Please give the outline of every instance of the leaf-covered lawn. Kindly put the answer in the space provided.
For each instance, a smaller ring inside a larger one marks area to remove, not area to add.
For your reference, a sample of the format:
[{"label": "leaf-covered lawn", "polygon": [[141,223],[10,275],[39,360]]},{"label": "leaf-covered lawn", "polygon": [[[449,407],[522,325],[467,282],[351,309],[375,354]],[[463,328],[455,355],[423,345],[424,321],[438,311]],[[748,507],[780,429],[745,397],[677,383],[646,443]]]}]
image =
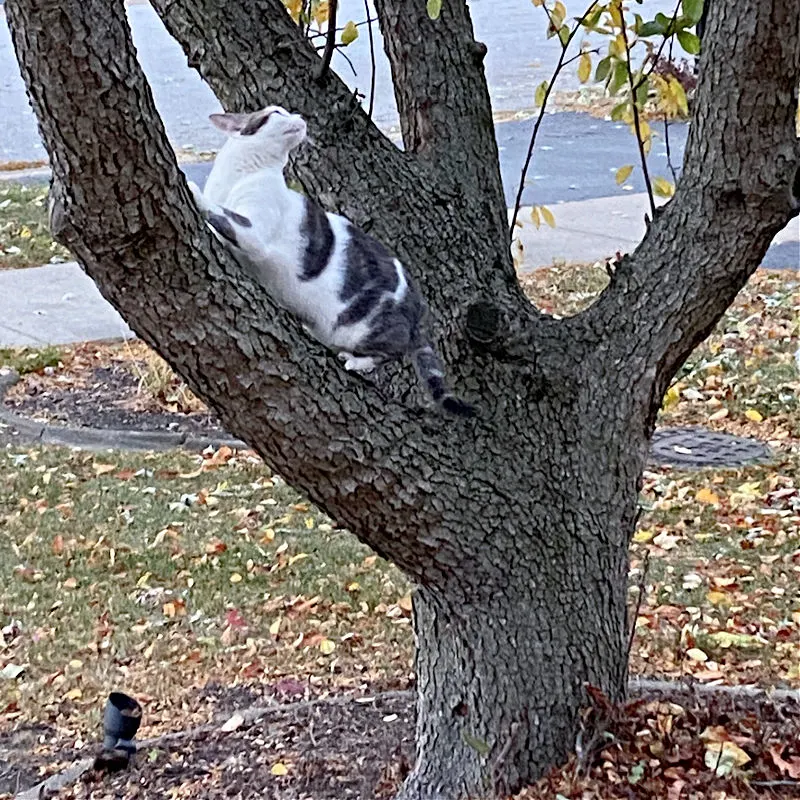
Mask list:
[{"label": "leaf-covered lawn", "polygon": [[[2,616],[0,699],[5,729],[33,719],[53,724],[66,736],[83,740],[96,732],[105,693],[122,687],[146,703],[147,735],[208,719],[210,708],[196,702],[196,689],[210,683],[280,686],[300,695],[363,685],[378,688],[407,685],[412,672],[409,585],[399,572],[333,524],[252,455],[224,450],[203,456],[180,454],[87,453],[14,447],[0,453],[0,605]],[[631,549],[630,604],[635,609],[647,553],[647,568],[632,653],[631,672],[663,676],[693,675],[704,681],[800,684],[800,417],[797,406],[800,291],[796,275],[759,272],[711,337],[694,354],[670,390],[660,424],[696,423],[769,440],[776,451],[775,463],[738,469],[646,472],[642,496],[644,512]],[[550,310],[569,313],[588,302],[603,285],[603,268],[569,265],[538,271],[525,282],[529,293]],[[55,355],[26,352],[2,357],[41,371],[52,368]]]},{"label": "leaf-covered lawn", "polygon": [[122,686],[147,703],[149,725],[159,729],[159,709],[168,709],[163,723],[171,729],[185,694],[211,680],[275,682],[288,675],[321,686],[346,686],[366,682],[380,685],[406,679],[410,667],[409,586],[398,572],[375,556],[349,533],[340,531],[254,457],[223,450],[206,457],[186,455],[89,454],[56,449],[10,450],[0,455],[0,605],[3,609],[2,698],[6,723],[33,717],[79,728],[98,723],[104,693]]},{"label": "leaf-covered lawn", "polygon": [[52,240],[49,230],[47,215],[47,187],[31,186],[2,182],[0,186],[0,269],[10,269],[35,266],[69,260],[71,256],[66,249]]}]

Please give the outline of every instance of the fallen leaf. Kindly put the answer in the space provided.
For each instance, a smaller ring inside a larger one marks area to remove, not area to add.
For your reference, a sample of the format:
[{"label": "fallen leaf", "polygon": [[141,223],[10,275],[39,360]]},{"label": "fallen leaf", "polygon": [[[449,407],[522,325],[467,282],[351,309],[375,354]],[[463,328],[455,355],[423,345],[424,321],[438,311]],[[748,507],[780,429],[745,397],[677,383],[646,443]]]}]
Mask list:
[{"label": "fallen leaf", "polygon": [[706,745],[704,760],[706,766],[714,771],[717,776],[723,776],[728,774],[736,767],[742,766],[750,761],[750,756],[735,743],[728,741],[719,742],[715,741]]},{"label": "fallen leaf", "polygon": [[754,422],[759,423],[763,421],[763,417],[756,409],[750,408],[745,411],[745,416],[750,420]]},{"label": "fallen leaf", "polygon": [[284,776],[288,773],[288,769],[286,765],[282,762],[276,762],[271,768],[270,772],[274,776]]},{"label": "fallen leaf", "polygon": [[220,730],[225,733],[233,732],[239,728],[244,724],[244,718],[241,714],[237,713],[229,718],[221,727]]},{"label": "fallen leaf", "polygon": [[117,469],[116,465],[97,462],[93,462],[93,470],[97,476],[107,474]]},{"label": "fallen leaf", "polygon": [[668,790],[667,800],[680,800],[680,796],[682,791],[686,784],[686,781],[680,779],[676,779],[670,786]]},{"label": "fallen leaf", "polygon": [[24,665],[19,665],[12,663],[8,663],[0,672],[0,679],[9,680],[16,680],[21,675],[22,675],[26,668]]},{"label": "fallen leaf", "polygon": [[319,644],[319,650],[325,655],[329,655],[333,653],[336,647],[335,643],[331,639],[324,638]]},{"label": "fallen leaf", "polygon": [[780,744],[773,744],[769,750],[770,755],[775,765],[781,773],[787,775],[791,778],[796,780],[800,779],[800,757],[790,757],[784,760],[783,756],[784,746]]},{"label": "fallen leaf", "polygon": [[723,592],[719,591],[712,590],[707,593],[706,598],[712,605],[718,605],[724,602],[729,602],[729,598],[727,594]]},{"label": "fallen leaf", "polygon": [[702,650],[698,648],[691,648],[686,651],[686,656],[691,660],[700,663],[706,662],[708,659],[708,655]]},{"label": "fallen leaf", "polygon": [[666,551],[673,549],[677,546],[678,537],[667,533],[668,532],[664,531],[653,538],[652,543],[658,547]]},{"label": "fallen leaf", "polygon": [[695,499],[699,502],[716,506],[720,506],[720,499],[718,495],[709,489],[704,487],[695,493]]}]

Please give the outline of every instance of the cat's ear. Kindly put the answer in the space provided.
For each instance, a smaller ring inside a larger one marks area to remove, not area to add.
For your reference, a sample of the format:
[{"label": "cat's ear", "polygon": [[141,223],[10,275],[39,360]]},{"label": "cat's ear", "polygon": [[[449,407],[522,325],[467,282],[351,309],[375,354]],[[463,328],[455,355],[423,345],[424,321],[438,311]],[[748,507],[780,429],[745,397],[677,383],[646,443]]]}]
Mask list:
[{"label": "cat's ear", "polygon": [[241,132],[247,125],[250,121],[252,115],[243,113],[216,113],[210,115],[209,119],[218,129],[230,136]]}]

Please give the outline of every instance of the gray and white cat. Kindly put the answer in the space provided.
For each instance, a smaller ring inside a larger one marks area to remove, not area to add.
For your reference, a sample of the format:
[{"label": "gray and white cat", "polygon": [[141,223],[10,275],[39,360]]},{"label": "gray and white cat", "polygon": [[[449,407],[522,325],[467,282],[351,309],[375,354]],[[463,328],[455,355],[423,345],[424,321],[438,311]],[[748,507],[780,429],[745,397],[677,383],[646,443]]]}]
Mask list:
[{"label": "gray and white cat", "polygon": [[269,106],[252,114],[211,114],[211,121],[229,136],[217,157],[203,192],[190,183],[197,204],[213,231],[250,267],[254,275],[279,303],[297,315],[319,341],[337,352],[346,369],[367,372],[382,363],[409,355],[418,375],[433,400],[447,412],[470,417],[473,408],[449,392],[444,379],[444,367],[427,330],[425,304],[400,262],[379,242],[356,228],[344,217],[327,212],[306,197],[288,188],[283,174],[290,152],[306,138],[306,125],[302,117],[277,106]]}]

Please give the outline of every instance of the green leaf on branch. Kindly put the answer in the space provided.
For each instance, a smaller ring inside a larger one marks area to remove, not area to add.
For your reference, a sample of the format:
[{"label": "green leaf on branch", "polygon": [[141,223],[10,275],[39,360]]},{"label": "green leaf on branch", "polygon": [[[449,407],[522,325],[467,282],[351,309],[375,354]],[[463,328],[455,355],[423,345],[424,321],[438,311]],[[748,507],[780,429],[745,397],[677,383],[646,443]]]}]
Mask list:
[{"label": "green leaf on branch", "polygon": [[656,35],[664,35],[665,31],[662,26],[658,21],[653,20],[645,22],[640,26],[636,32],[640,38],[645,38]]},{"label": "green leaf on branch", "polygon": [[677,33],[677,37],[682,48],[690,55],[697,55],[700,51],[700,40],[697,35],[689,31],[683,30]]},{"label": "green leaf on branch", "polygon": [[626,100],[614,106],[611,112],[610,117],[612,121],[617,122],[622,121],[629,124],[633,121],[632,112],[629,100]]},{"label": "green leaf on branch", "polygon": [[691,25],[696,24],[702,16],[704,4],[704,0],[682,0],[682,10],[685,17],[689,20]]},{"label": "green leaf on branch", "polygon": [[664,14],[660,12],[656,14],[655,21],[660,27],[662,35],[668,35],[672,26],[672,19]]},{"label": "green leaf on branch", "polygon": [[615,180],[618,185],[622,185],[630,176],[634,168],[634,165],[625,165],[617,170],[615,174]]},{"label": "green leaf on branch", "polygon": [[539,107],[543,106],[545,102],[549,85],[547,81],[544,81],[538,85],[535,92],[535,105]]},{"label": "green leaf on branch", "polygon": [[558,32],[558,35],[563,47],[566,47],[569,42],[570,38],[570,28],[566,25],[562,25]]},{"label": "green leaf on branch", "polygon": [[428,15],[430,19],[435,20],[440,16],[442,5],[442,0],[427,0],[426,6]]},{"label": "green leaf on branch", "polygon": [[359,33],[355,23],[352,20],[347,22],[342,31],[341,36],[341,43],[346,46],[350,44],[358,38]]},{"label": "green leaf on branch", "polygon": [[590,79],[592,68],[591,56],[587,53],[582,53],[580,57],[577,72],[578,78],[581,83],[585,83]]},{"label": "green leaf on branch", "polygon": [[673,183],[662,177],[655,177],[653,181],[653,189],[655,194],[660,197],[671,198],[675,192],[675,187]]},{"label": "green leaf on branch", "polygon": [[581,24],[588,30],[593,30],[597,27],[604,9],[600,5],[584,19]]},{"label": "green leaf on branch", "polygon": [[621,3],[619,2],[612,2],[609,7],[609,14],[614,25],[619,28],[623,28],[625,23]]},{"label": "green leaf on branch", "polygon": [[595,81],[599,82],[605,80],[609,74],[612,63],[611,57],[605,57],[598,62],[595,74]]},{"label": "green leaf on branch", "polygon": [[626,62],[618,61],[615,66],[612,76],[607,88],[610,95],[614,95],[618,93],[621,88],[628,82],[628,75]]},{"label": "green leaf on branch", "polygon": [[636,95],[635,100],[638,107],[643,108],[648,98],[649,88],[649,78],[645,78],[636,90]]},{"label": "green leaf on branch", "polygon": [[563,3],[558,0],[557,1],[551,13],[551,21],[555,28],[560,28],[566,18],[567,11]]}]

